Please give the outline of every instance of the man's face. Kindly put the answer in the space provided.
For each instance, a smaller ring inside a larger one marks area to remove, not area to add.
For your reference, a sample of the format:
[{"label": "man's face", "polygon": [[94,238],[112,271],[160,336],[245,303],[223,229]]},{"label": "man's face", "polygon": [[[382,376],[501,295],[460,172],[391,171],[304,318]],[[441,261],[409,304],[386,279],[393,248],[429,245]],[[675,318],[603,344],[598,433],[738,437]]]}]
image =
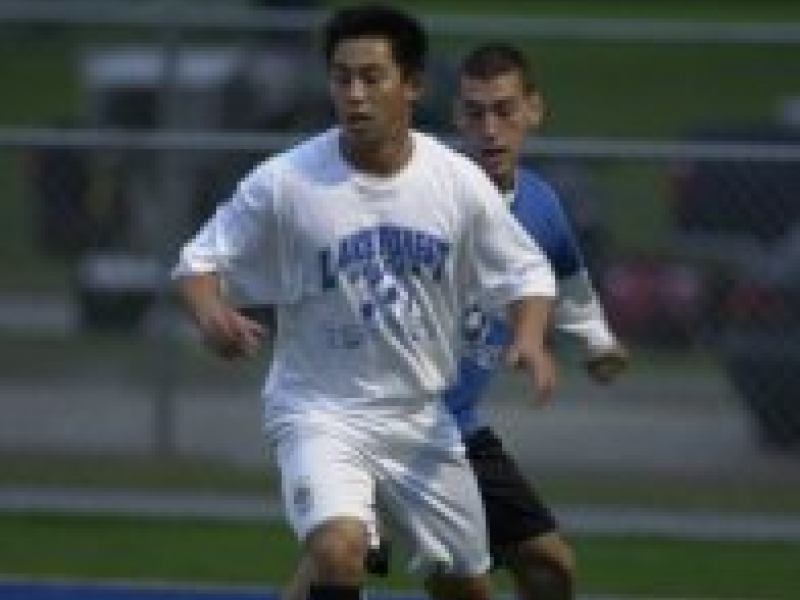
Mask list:
[{"label": "man's face", "polygon": [[407,75],[394,60],[390,41],[379,37],[366,37],[344,40],[338,45],[332,55],[328,66],[330,91],[339,121],[349,141],[355,145],[372,145],[379,144],[404,131],[410,124],[412,105],[419,93],[419,87],[414,78]]},{"label": "man's face", "polygon": [[465,76],[460,77],[458,95],[455,105],[455,123],[464,144],[465,151],[482,166],[493,181],[504,191],[510,189],[513,184],[514,170],[520,155],[527,133],[539,126],[542,116],[541,100],[538,94],[526,90],[519,72],[508,72],[486,79],[473,78]]}]

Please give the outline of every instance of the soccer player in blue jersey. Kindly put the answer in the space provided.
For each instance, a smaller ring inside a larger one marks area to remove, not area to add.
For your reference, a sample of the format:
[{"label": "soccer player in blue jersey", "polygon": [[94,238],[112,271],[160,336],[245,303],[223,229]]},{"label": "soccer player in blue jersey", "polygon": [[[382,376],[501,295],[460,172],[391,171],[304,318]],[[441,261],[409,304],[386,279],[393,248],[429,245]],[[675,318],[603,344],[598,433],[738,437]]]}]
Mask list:
[{"label": "soccer player in blue jersey", "polygon": [[[556,193],[538,174],[519,165],[525,137],[540,128],[545,108],[526,57],[517,49],[501,42],[479,46],[467,55],[460,66],[458,92],[455,107],[455,121],[466,152],[481,165],[506,198],[512,213],[544,250],[557,276],[559,292],[555,306],[554,329],[578,339],[586,353],[586,367],[593,381],[610,382],[627,364],[628,356],[611,331],[590,280],[579,246]],[[500,363],[500,354],[509,341],[507,323],[486,314],[477,305],[465,321],[467,348],[460,362],[458,382],[445,393],[445,401],[460,425],[485,506],[493,564],[509,571],[522,600],[567,600],[574,597],[574,553],[560,533],[553,516],[529,482],[524,479],[514,461],[504,449],[498,436],[482,421],[477,407]]]}]

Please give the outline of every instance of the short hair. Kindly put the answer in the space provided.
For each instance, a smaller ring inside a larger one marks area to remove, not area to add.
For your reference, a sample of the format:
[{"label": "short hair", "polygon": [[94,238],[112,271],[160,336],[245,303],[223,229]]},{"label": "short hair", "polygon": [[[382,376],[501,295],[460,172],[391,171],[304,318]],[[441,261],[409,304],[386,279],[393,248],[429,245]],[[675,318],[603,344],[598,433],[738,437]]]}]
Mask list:
[{"label": "short hair", "polygon": [[375,36],[387,39],[390,44],[394,60],[408,74],[418,74],[424,70],[428,43],[426,33],[419,21],[407,13],[392,7],[376,4],[368,4],[339,9],[324,26],[324,52],[327,64],[330,63],[337,46],[343,41],[355,38]]},{"label": "short hair", "polygon": [[534,92],[537,88],[536,79],[532,70],[530,63],[526,57],[518,48],[503,42],[491,42],[479,46],[468,53],[461,63],[459,70],[459,76],[485,80],[508,73],[518,73],[527,92]]}]

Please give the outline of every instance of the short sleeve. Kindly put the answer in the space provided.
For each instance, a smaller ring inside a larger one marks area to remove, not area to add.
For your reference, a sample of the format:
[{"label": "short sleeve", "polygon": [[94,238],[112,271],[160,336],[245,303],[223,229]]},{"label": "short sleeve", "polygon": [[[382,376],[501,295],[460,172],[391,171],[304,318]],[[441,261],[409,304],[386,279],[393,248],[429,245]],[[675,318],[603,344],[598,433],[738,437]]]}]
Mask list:
[{"label": "short sleeve", "polygon": [[537,296],[554,297],[556,287],[555,278],[552,268],[540,247],[524,230],[511,213],[493,184],[481,173],[472,173],[465,193],[471,196],[471,203],[475,208],[471,224],[469,251],[472,274],[476,287],[478,302],[483,306],[496,310],[506,306],[510,301],[527,296]]},{"label": "short sleeve", "polygon": [[286,218],[281,208],[280,196],[275,175],[269,169],[260,169],[244,179],[229,200],[220,205],[214,214],[181,250],[178,263],[173,272],[173,277],[177,278],[197,273],[215,272],[220,275],[226,293],[235,304],[282,304],[291,302],[296,295],[296,287],[293,283],[287,228],[283,226]]}]

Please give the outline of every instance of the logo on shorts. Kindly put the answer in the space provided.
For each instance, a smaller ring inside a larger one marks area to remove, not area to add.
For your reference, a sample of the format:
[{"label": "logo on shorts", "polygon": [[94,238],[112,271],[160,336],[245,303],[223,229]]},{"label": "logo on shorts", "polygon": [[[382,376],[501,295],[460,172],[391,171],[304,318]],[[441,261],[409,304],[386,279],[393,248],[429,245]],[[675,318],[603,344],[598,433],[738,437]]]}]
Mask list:
[{"label": "logo on shorts", "polygon": [[310,512],[312,504],[312,494],[310,485],[305,482],[301,482],[295,486],[293,493],[293,503],[296,513],[300,515],[305,515]]}]

